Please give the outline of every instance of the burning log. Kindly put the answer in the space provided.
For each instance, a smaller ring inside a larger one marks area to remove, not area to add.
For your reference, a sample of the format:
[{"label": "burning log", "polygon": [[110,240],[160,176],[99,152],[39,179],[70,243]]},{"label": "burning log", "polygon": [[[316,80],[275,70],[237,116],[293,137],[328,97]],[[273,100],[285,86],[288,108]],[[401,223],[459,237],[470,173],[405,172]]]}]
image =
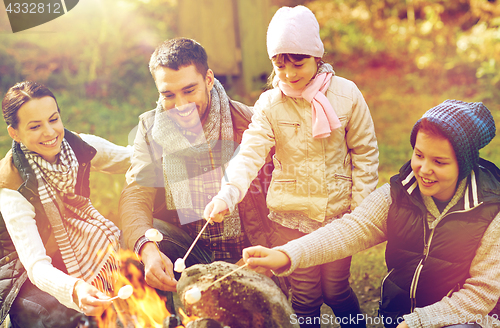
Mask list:
[{"label": "burning log", "polygon": [[172,314],[164,320],[163,324],[163,328],[176,328],[179,326],[181,326],[181,321],[176,315]]},{"label": "burning log", "polygon": [[[210,264],[201,264],[192,266],[184,270],[177,286],[178,293],[188,315],[193,315],[207,320],[198,320],[200,325],[191,326],[195,321],[186,325],[188,327],[216,327],[227,326],[234,328],[264,328],[299,327],[290,323],[290,316],[294,313],[285,296],[271,279],[246,268],[239,270],[211,286],[214,281],[228,273],[238,268],[238,266],[224,262],[215,262]],[[185,301],[185,292],[194,287],[201,289],[201,297],[199,301],[191,304]],[[215,321],[206,321],[210,318]],[[216,323],[222,323],[217,326]]]},{"label": "burning log", "polygon": [[[185,327],[188,328],[224,328],[220,323],[212,319],[202,318],[194,319],[193,321],[190,317],[190,321],[186,323]],[[163,326],[163,328],[178,328],[183,327],[180,320],[177,316],[173,315],[165,319]]]}]

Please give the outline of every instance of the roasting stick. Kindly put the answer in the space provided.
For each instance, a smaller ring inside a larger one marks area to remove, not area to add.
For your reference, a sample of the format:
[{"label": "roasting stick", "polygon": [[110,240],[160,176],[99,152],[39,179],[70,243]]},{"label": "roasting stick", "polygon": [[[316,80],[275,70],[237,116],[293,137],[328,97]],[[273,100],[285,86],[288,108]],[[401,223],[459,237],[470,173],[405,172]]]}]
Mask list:
[{"label": "roasting stick", "polygon": [[158,247],[155,242],[156,247],[157,246],[156,248],[158,252],[163,264],[165,268],[165,270],[169,276],[172,280],[175,280],[175,277],[171,274],[170,273],[168,269],[167,271],[167,266]]},{"label": "roasting stick", "polygon": [[182,272],[185,268],[185,261],[203,232],[211,221],[210,219],[209,219],[200,231],[188,250],[183,258],[179,258],[175,261],[174,266],[174,271],[178,272]]},{"label": "roasting stick", "polygon": [[[187,292],[184,294],[184,298],[188,304],[193,304],[197,302],[201,299],[201,290],[196,286],[195,286],[186,291]],[[245,264],[228,273],[210,284],[203,289],[206,290],[216,283],[220,281],[239,270],[243,268],[248,266],[248,263]]]},{"label": "roasting stick", "polygon": [[207,289],[216,283],[222,280],[232,274],[239,270],[248,266],[248,263],[245,263],[245,264],[237,268],[230,272],[213,282],[205,288],[205,290]]},{"label": "roasting stick", "polygon": [[192,250],[194,246],[200,237],[203,232],[211,221],[209,218],[205,224],[198,234],[197,236],[188,250],[182,260],[185,262],[186,259]]},{"label": "roasting stick", "polygon": [[126,299],[130,297],[133,293],[133,287],[130,285],[126,285],[122,287],[121,287],[119,291],[118,290],[118,295],[113,297],[108,300],[111,301],[112,301],[118,298],[122,299]]},{"label": "roasting stick", "polygon": [[151,228],[153,229],[148,229],[145,234],[146,238],[147,238],[151,241],[153,241],[157,250],[161,260],[169,277],[174,280],[175,279],[170,273],[167,269],[167,266],[158,247],[157,242],[161,242],[163,240],[163,236],[157,229]]},{"label": "roasting stick", "polygon": [[167,271],[167,266],[158,247],[155,242],[156,248],[157,250],[161,260],[165,268],[165,270],[171,279],[175,279],[170,273],[168,269]]}]

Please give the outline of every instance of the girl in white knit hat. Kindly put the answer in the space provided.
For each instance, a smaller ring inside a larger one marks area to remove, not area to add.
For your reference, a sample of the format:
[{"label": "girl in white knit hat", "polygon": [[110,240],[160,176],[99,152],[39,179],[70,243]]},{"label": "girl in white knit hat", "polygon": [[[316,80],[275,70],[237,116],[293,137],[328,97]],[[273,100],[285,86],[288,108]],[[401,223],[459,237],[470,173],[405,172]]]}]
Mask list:
[{"label": "girl in white knit hat", "polygon": [[[267,204],[270,210],[269,217],[274,230],[272,246],[278,246],[310,233],[351,211],[376,187],[378,179],[378,148],[372,119],[367,105],[361,93],[354,83],[343,78],[336,76],[331,66],[322,61],[324,50],[319,33],[319,25],[313,13],[303,5],[292,8],[285,6],[276,12],[269,26],[267,36],[267,49],[274,68],[273,89],[263,93],[255,106],[255,112],[248,130],[244,133],[239,152],[230,162],[226,170],[221,191],[205,208],[205,217],[220,222],[244,196],[250,184],[263,164],[271,148],[275,147],[273,178],[268,191]],[[365,325],[356,296],[349,285],[351,256],[343,259],[309,268],[296,270],[290,277],[292,292],[292,303],[297,316],[294,320],[304,327],[321,327],[320,308],[323,302],[331,307],[342,327]]]}]

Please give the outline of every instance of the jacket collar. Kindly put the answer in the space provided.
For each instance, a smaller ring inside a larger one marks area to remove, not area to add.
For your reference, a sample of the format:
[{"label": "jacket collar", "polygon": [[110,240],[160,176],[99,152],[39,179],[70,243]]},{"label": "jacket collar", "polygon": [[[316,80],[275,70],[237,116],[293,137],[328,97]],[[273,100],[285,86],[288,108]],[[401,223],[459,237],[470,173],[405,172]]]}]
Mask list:
[{"label": "jacket collar", "polygon": [[[466,177],[467,181],[466,187],[463,199],[463,209],[468,210],[477,206],[484,202],[500,202],[500,171],[496,165],[484,159],[480,158],[478,164],[470,174]],[[411,161],[409,161],[401,167],[398,180],[400,182],[403,189],[411,198],[421,199],[421,197],[416,197],[418,188],[418,184],[414,173],[411,167]]]},{"label": "jacket collar", "polygon": [[414,173],[412,169],[411,168],[411,160],[406,163],[401,167],[400,172],[399,179],[402,186],[406,193],[411,196],[415,191],[417,188],[418,190],[418,184]]},{"label": "jacket collar", "polygon": [[89,162],[93,159],[97,152],[95,149],[84,141],[77,135],[65,129],[65,138],[68,142],[73,150],[80,164]]},{"label": "jacket collar", "polygon": [[34,173],[20,146],[21,145],[13,140],[12,147],[12,157],[13,163],[15,167],[18,171],[20,176],[24,183],[21,187],[22,188],[23,186],[27,188],[33,192],[37,190],[38,184]]}]

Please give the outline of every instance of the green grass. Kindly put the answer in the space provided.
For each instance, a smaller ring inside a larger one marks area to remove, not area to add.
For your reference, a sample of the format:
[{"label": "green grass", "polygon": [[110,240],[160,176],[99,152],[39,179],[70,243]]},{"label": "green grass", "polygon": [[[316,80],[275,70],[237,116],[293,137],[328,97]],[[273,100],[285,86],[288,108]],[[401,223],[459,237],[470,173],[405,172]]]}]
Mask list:
[{"label": "green grass", "polygon": [[369,287],[376,289],[380,286],[381,281],[387,272],[385,261],[385,249],[386,243],[382,243],[373,247],[372,247],[353,256],[351,266],[351,276],[350,281],[353,286],[359,285],[364,288]]}]

